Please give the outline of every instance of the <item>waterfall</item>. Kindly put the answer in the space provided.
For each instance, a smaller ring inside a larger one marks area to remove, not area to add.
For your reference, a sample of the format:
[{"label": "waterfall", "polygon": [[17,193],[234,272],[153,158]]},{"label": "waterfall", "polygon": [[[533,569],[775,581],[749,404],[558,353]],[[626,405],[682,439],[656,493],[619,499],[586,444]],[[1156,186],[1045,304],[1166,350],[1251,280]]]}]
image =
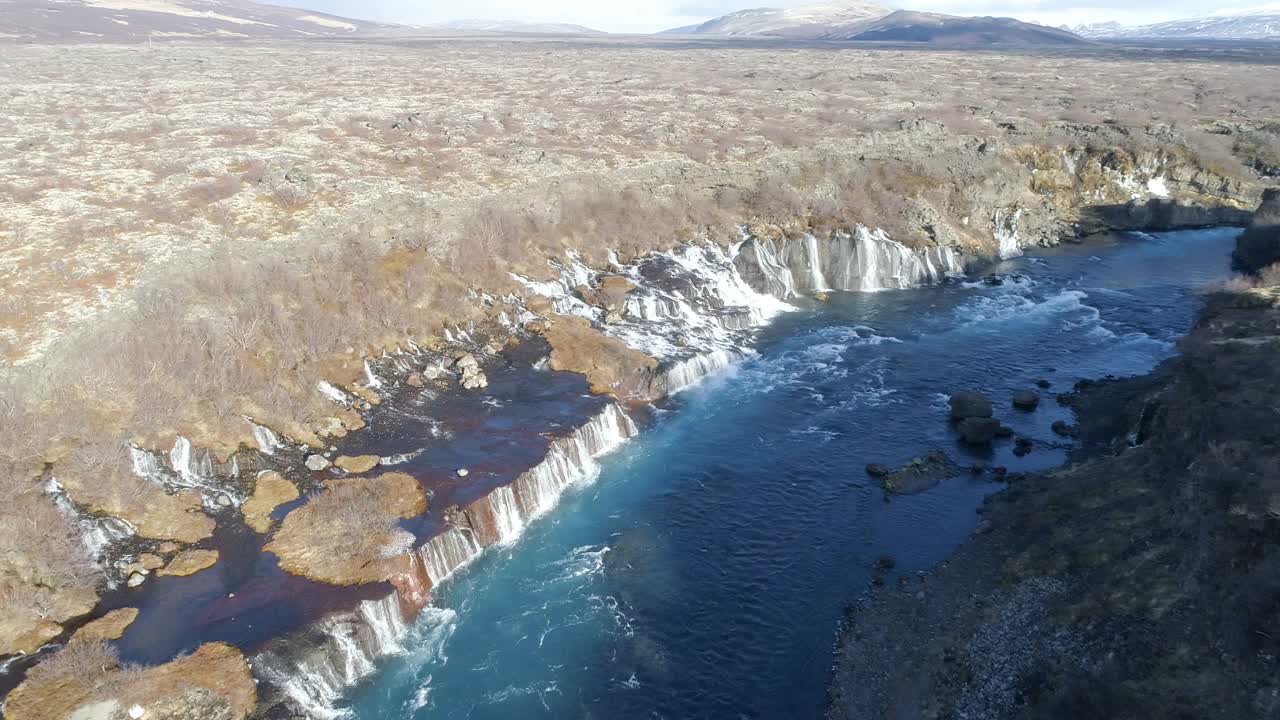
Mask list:
[{"label": "waterfall", "polygon": [[[570,254],[567,261],[550,263],[560,274],[556,281],[539,281],[513,275],[529,291],[549,298],[556,313],[577,315],[590,319],[601,331],[650,356],[669,363],[684,362],[699,354],[740,348],[751,340],[751,331],[791,308],[779,299],[794,294],[793,276],[772,253],[772,246],[749,242],[726,249],[709,242],[685,245],[671,251],[650,253],[631,264],[615,263],[610,274],[623,276],[634,286],[623,301],[621,317],[607,317],[604,309],[587,304],[575,294],[578,287],[599,285],[604,274],[589,269],[576,255]],[[771,281],[777,294],[758,292],[740,273],[740,267],[758,275],[762,264],[773,272]],[[742,259],[739,253],[744,253],[760,260]]]},{"label": "waterfall", "polygon": [[[415,571],[392,580],[398,589],[380,600],[364,601],[352,611],[333,613],[297,636],[280,639],[256,656],[252,664],[255,673],[281,691],[295,709],[310,718],[329,720],[349,716],[337,706],[347,688],[373,672],[379,657],[402,652],[403,639],[409,631],[402,606],[406,603],[416,606],[427,598],[427,591],[481,554],[484,546],[512,542],[529,522],[550,510],[565,490],[576,483],[596,477],[598,470],[597,458],[613,450],[638,431],[635,425],[619,406],[611,404],[571,434],[553,441],[543,461],[518,476],[510,485],[499,487],[467,507],[448,527],[409,555]],[[431,616],[431,635],[437,646],[453,631],[454,611],[427,607],[422,612]],[[425,572],[426,583],[418,576]]]},{"label": "waterfall", "polygon": [[188,438],[178,436],[169,455],[173,471],[183,480],[193,487],[204,487],[208,478],[212,477],[215,473],[212,460],[207,450],[196,450]]},{"label": "waterfall", "polygon": [[258,424],[248,417],[243,418],[250,424],[252,433],[259,450],[266,455],[273,456],[278,449],[284,449],[288,446],[282,441],[281,441],[276,433],[267,427]]},{"label": "waterfall", "polygon": [[829,290],[821,269],[821,260],[818,248],[817,239],[814,235],[806,233],[804,239],[804,245],[806,253],[806,261],[810,271],[810,287],[814,292]]},{"label": "waterfall", "polygon": [[366,386],[373,389],[379,389],[383,387],[383,384],[381,380],[374,372],[368,359],[366,359],[363,364],[366,377]]},{"label": "waterfall", "polygon": [[79,529],[82,545],[90,557],[101,565],[111,545],[135,536],[135,529],[126,521],[111,516],[97,517],[82,514],[69,499],[58,481],[51,477],[45,485],[44,489],[61,512],[76,521]]},{"label": "waterfall", "polygon": [[637,432],[634,422],[617,406],[611,404],[570,435],[552,442],[543,461],[518,476],[510,485],[497,488],[465,508],[465,517],[479,545],[507,544],[514,541],[529,522],[551,510],[565,490],[576,483],[593,478],[598,470],[596,458],[613,450]]},{"label": "waterfall", "polygon": [[996,209],[993,216],[993,233],[998,245],[998,254],[1000,259],[1007,259],[1023,255],[1019,243],[1019,225],[1022,209],[1017,209],[1011,213],[1004,209]]},{"label": "waterfall", "polygon": [[673,395],[695,384],[705,377],[736,362],[744,356],[744,352],[733,349],[722,349],[693,356],[674,363],[662,373],[661,380],[665,394]]},{"label": "waterfall", "polygon": [[792,270],[780,258],[780,254],[771,239],[748,239],[743,228],[744,240],[737,248],[735,263],[739,271],[745,275],[750,275],[753,281],[753,287],[766,294],[785,300],[793,297],[797,294]]},{"label": "waterfall", "polygon": [[467,528],[451,527],[430,540],[417,551],[416,557],[421,561],[432,586],[437,586],[454,572],[468,563],[480,554],[482,549],[474,540]]},{"label": "waterfall", "polygon": [[[205,506],[214,511],[227,507],[241,505],[245,499],[243,495],[233,490],[229,484],[220,484],[217,479],[217,473],[212,456],[207,449],[196,449],[186,437],[178,436],[169,454],[171,472],[167,473],[163,471],[142,476],[159,482],[172,489],[193,488],[201,492]],[[227,468],[232,475],[239,470],[235,458]],[[140,465],[154,470],[159,464],[150,465],[145,460]],[[134,454],[135,470],[140,466],[138,456]]]},{"label": "waterfall", "polygon": [[493,510],[493,517],[500,545],[515,542],[523,528],[523,523],[520,509],[517,504],[514,492],[510,486],[504,486],[495,489],[490,494],[488,499]]},{"label": "waterfall", "polygon": [[353,403],[351,396],[332,384],[326,381],[321,381],[317,383],[317,390],[327,398],[336,404],[345,408],[350,408]]},{"label": "waterfall", "polygon": [[286,638],[276,641],[252,660],[254,672],[281,690],[294,707],[308,717],[327,720],[348,717],[349,713],[336,708],[347,688],[374,672],[378,658],[403,651],[400,643],[408,631],[398,597],[393,593],[384,598],[361,602],[354,610],[331,614],[304,632],[309,638]]},{"label": "waterfall", "polygon": [[[782,239],[780,249],[775,250],[773,240],[750,239],[738,256],[737,263],[743,277],[754,280],[754,289],[782,298],[794,293],[796,288],[816,292],[831,290],[872,291],[909,288],[940,281],[949,275],[964,272],[964,262],[954,248],[938,246],[916,251],[889,238],[883,231],[857,226],[853,233],[836,232],[824,245],[809,233],[800,240]],[[780,276],[788,278],[787,284],[771,279]],[[803,281],[790,282],[793,277]]]}]

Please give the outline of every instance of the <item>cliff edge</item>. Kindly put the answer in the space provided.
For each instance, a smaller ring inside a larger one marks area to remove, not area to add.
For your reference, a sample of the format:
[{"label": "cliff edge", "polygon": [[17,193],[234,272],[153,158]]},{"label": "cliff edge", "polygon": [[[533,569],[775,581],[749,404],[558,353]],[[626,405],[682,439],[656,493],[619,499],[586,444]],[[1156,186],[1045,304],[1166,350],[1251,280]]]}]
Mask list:
[{"label": "cliff edge", "polygon": [[[1080,414],[1082,446],[1071,463],[1054,472],[1013,478],[1007,491],[990,499],[977,535],[949,561],[925,577],[892,583],[850,609],[836,649],[829,718],[1181,717],[1213,718],[1276,717],[1280,712],[1280,378],[1280,289],[1268,286],[1265,272],[1261,281],[1236,283],[1212,295],[1178,356],[1147,377],[1080,385],[1068,399]],[[1253,226],[1241,239],[1236,261],[1254,271],[1270,263],[1276,245],[1276,192],[1271,191]]]}]

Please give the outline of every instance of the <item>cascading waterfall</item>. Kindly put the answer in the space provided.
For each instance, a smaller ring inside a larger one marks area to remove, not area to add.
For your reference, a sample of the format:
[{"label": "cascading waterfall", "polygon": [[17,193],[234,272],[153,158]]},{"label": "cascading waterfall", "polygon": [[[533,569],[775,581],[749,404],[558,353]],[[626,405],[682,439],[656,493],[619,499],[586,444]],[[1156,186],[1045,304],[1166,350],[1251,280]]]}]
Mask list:
[{"label": "cascading waterfall", "polygon": [[1019,226],[1022,210],[1018,209],[1011,212],[1004,209],[996,209],[993,216],[993,234],[997,242],[999,259],[1008,259],[1022,255],[1019,238]]},{"label": "cascading waterfall", "polygon": [[401,643],[408,631],[403,606],[421,607],[429,591],[483,552],[484,546],[514,541],[532,520],[550,510],[569,486],[593,478],[598,471],[597,458],[617,448],[638,431],[632,420],[616,405],[611,404],[568,436],[553,441],[544,460],[517,477],[510,485],[499,487],[467,507],[449,527],[412,552],[410,577],[394,579],[398,590],[381,599],[362,602],[355,610],[331,615],[304,632],[318,637],[283,639],[258,655],[253,662],[254,672],[283,692],[292,706],[309,717],[330,720],[348,715],[337,706],[347,688],[375,671],[377,658],[403,651]]},{"label": "cascading waterfall", "polygon": [[498,488],[466,507],[465,516],[474,537],[479,540],[479,545],[506,544],[516,539],[528,523],[552,509],[566,489],[576,483],[593,478],[598,470],[596,458],[613,450],[638,431],[633,422],[617,405],[609,405],[591,420],[569,436],[553,441],[543,461],[518,476],[510,485]]},{"label": "cascading waterfall", "polygon": [[818,249],[817,237],[806,232],[804,240],[804,246],[810,271],[810,282],[812,291],[822,291],[829,290],[826,283],[821,267],[821,258]]},{"label": "cascading waterfall", "polygon": [[905,289],[940,281],[949,274],[963,272],[963,265],[957,253],[949,247],[933,247],[921,252],[917,252],[889,238],[880,230],[873,231],[859,225],[853,234],[839,233],[834,235],[829,243],[831,286],[838,290],[875,291],[889,289]]},{"label": "cascading waterfall", "polygon": [[219,466],[208,449],[196,449],[187,437],[178,436],[172,449],[165,455],[157,455],[132,445],[130,451],[134,471],[138,476],[156,483],[170,490],[195,489],[201,493],[205,506],[215,512],[227,507],[238,506],[244,502],[244,496],[229,483],[219,482],[219,475],[235,477],[239,474],[238,462],[234,455],[229,463]]},{"label": "cascading waterfall", "polygon": [[[793,275],[777,258],[771,247],[747,241],[726,249],[712,243],[692,244],[664,253],[650,253],[631,265],[615,263],[616,274],[626,277],[634,286],[624,301],[621,319],[607,318],[604,309],[591,306],[576,295],[577,287],[598,285],[601,275],[584,265],[576,255],[570,255],[566,263],[552,263],[561,275],[557,281],[534,281],[516,276],[529,290],[550,298],[557,313],[580,315],[593,321],[604,333],[620,339],[629,346],[661,361],[663,369],[656,381],[655,392],[666,395],[689,386],[702,377],[742,357],[752,329],[765,324],[779,313],[793,309],[781,300],[795,295]],[[767,268],[773,293],[758,291],[740,274],[739,267]],[[760,259],[744,263],[738,256],[742,251]],[[821,268],[817,256],[806,267]]]},{"label": "cascading waterfall", "polygon": [[736,362],[747,354],[736,349],[722,349],[693,356],[687,359],[674,363],[662,373],[661,381],[664,394],[673,395],[695,384],[703,378]]},{"label": "cascading waterfall", "polygon": [[419,549],[415,556],[421,563],[432,586],[437,586],[460,568],[478,556],[483,549],[474,539],[469,528],[451,527],[430,540]]},{"label": "cascading waterfall", "polygon": [[409,631],[398,598],[394,593],[382,599],[365,601],[351,611],[329,615],[306,632],[318,636],[309,642],[278,642],[255,657],[252,664],[254,672],[281,690],[298,710],[310,718],[329,720],[349,716],[336,706],[348,688],[376,670],[376,658],[403,651],[400,642]]},{"label": "cascading waterfall", "polygon": [[133,526],[123,520],[109,516],[97,517],[81,514],[65,493],[59,482],[54,478],[50,478],[43,488],[61,512],[75,520],[79,528],[82,545],[95,562],[102,563],[111,546],[136,535]]},{"label": "cascading waterfall", "polygon": [[941,246],[915,251],[889,238],[883,231],[857,226],[853,233],[837,232],[823,245],[809,233],[799,240],[784,238],[778,241],[755,238],[746,240],[735,261],[742,276],[751,279],[755,290],[783,298],[791,297],[798,290],[817,292],[830,290],[865,291],[908,288],[940,281],[950,275],[964,272],[964,263],[958,252],[952,248]]},{"label": "cascading waterfall", "polygon": [[273,456],[277,450],[284,449],[288,446],[279,438],[279,436],[269,428],[255,423],[251,418],[245,417],[246,422],[250,424],[252,433],[259,450],[266,455]]}]

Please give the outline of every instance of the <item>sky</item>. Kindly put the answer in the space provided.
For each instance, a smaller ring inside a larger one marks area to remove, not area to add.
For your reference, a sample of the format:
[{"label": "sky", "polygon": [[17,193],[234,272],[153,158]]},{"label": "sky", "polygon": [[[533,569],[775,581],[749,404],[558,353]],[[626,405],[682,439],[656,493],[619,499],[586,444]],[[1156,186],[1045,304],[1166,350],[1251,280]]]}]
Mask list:
[{"label": "sky", "polygon": [[[809,4],[815,0],[430,0],[428,0],[265,0],[354,18],[414,24],[466,19],[519,20],[573,23],[611,32],[653,32],[699,22],[741,9],[760,6],[785,7]],[[1198,16],[1268,10],[1280,11],[1280,1],[1264,5],[1239,4],[1235,7],[1219,7],[1219,0],[878,0],[890,7],[965,15],[998,15],[1055,26],[1116,20],[1125,24],[1140,24]]]}]

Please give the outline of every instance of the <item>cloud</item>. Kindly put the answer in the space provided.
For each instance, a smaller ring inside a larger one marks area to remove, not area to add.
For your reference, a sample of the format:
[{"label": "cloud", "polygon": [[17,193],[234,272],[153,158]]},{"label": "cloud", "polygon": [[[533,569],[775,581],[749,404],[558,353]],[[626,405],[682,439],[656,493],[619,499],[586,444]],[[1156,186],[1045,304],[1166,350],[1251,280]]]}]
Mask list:
[{"label": "cloud", "polygon": [[[424,24],[461,19],[522,20],[575,23],[613,32],[651,32],[694,23],[737,10],[757,6],[798,6],[814,0],[603,0],[427,0],[267,0],[351,17],[414,24]],[[1113,0],[896,0],[884,4],[902,8],[965,15],[998,15],[1051,25],[1066,25],[1114,20],[1130,25],[1214,14],[1229,14],[1209,0],[1129,0],[1122,5]],[[1280,8],[1280,2],[1232,9],[1234,13]]]}]

